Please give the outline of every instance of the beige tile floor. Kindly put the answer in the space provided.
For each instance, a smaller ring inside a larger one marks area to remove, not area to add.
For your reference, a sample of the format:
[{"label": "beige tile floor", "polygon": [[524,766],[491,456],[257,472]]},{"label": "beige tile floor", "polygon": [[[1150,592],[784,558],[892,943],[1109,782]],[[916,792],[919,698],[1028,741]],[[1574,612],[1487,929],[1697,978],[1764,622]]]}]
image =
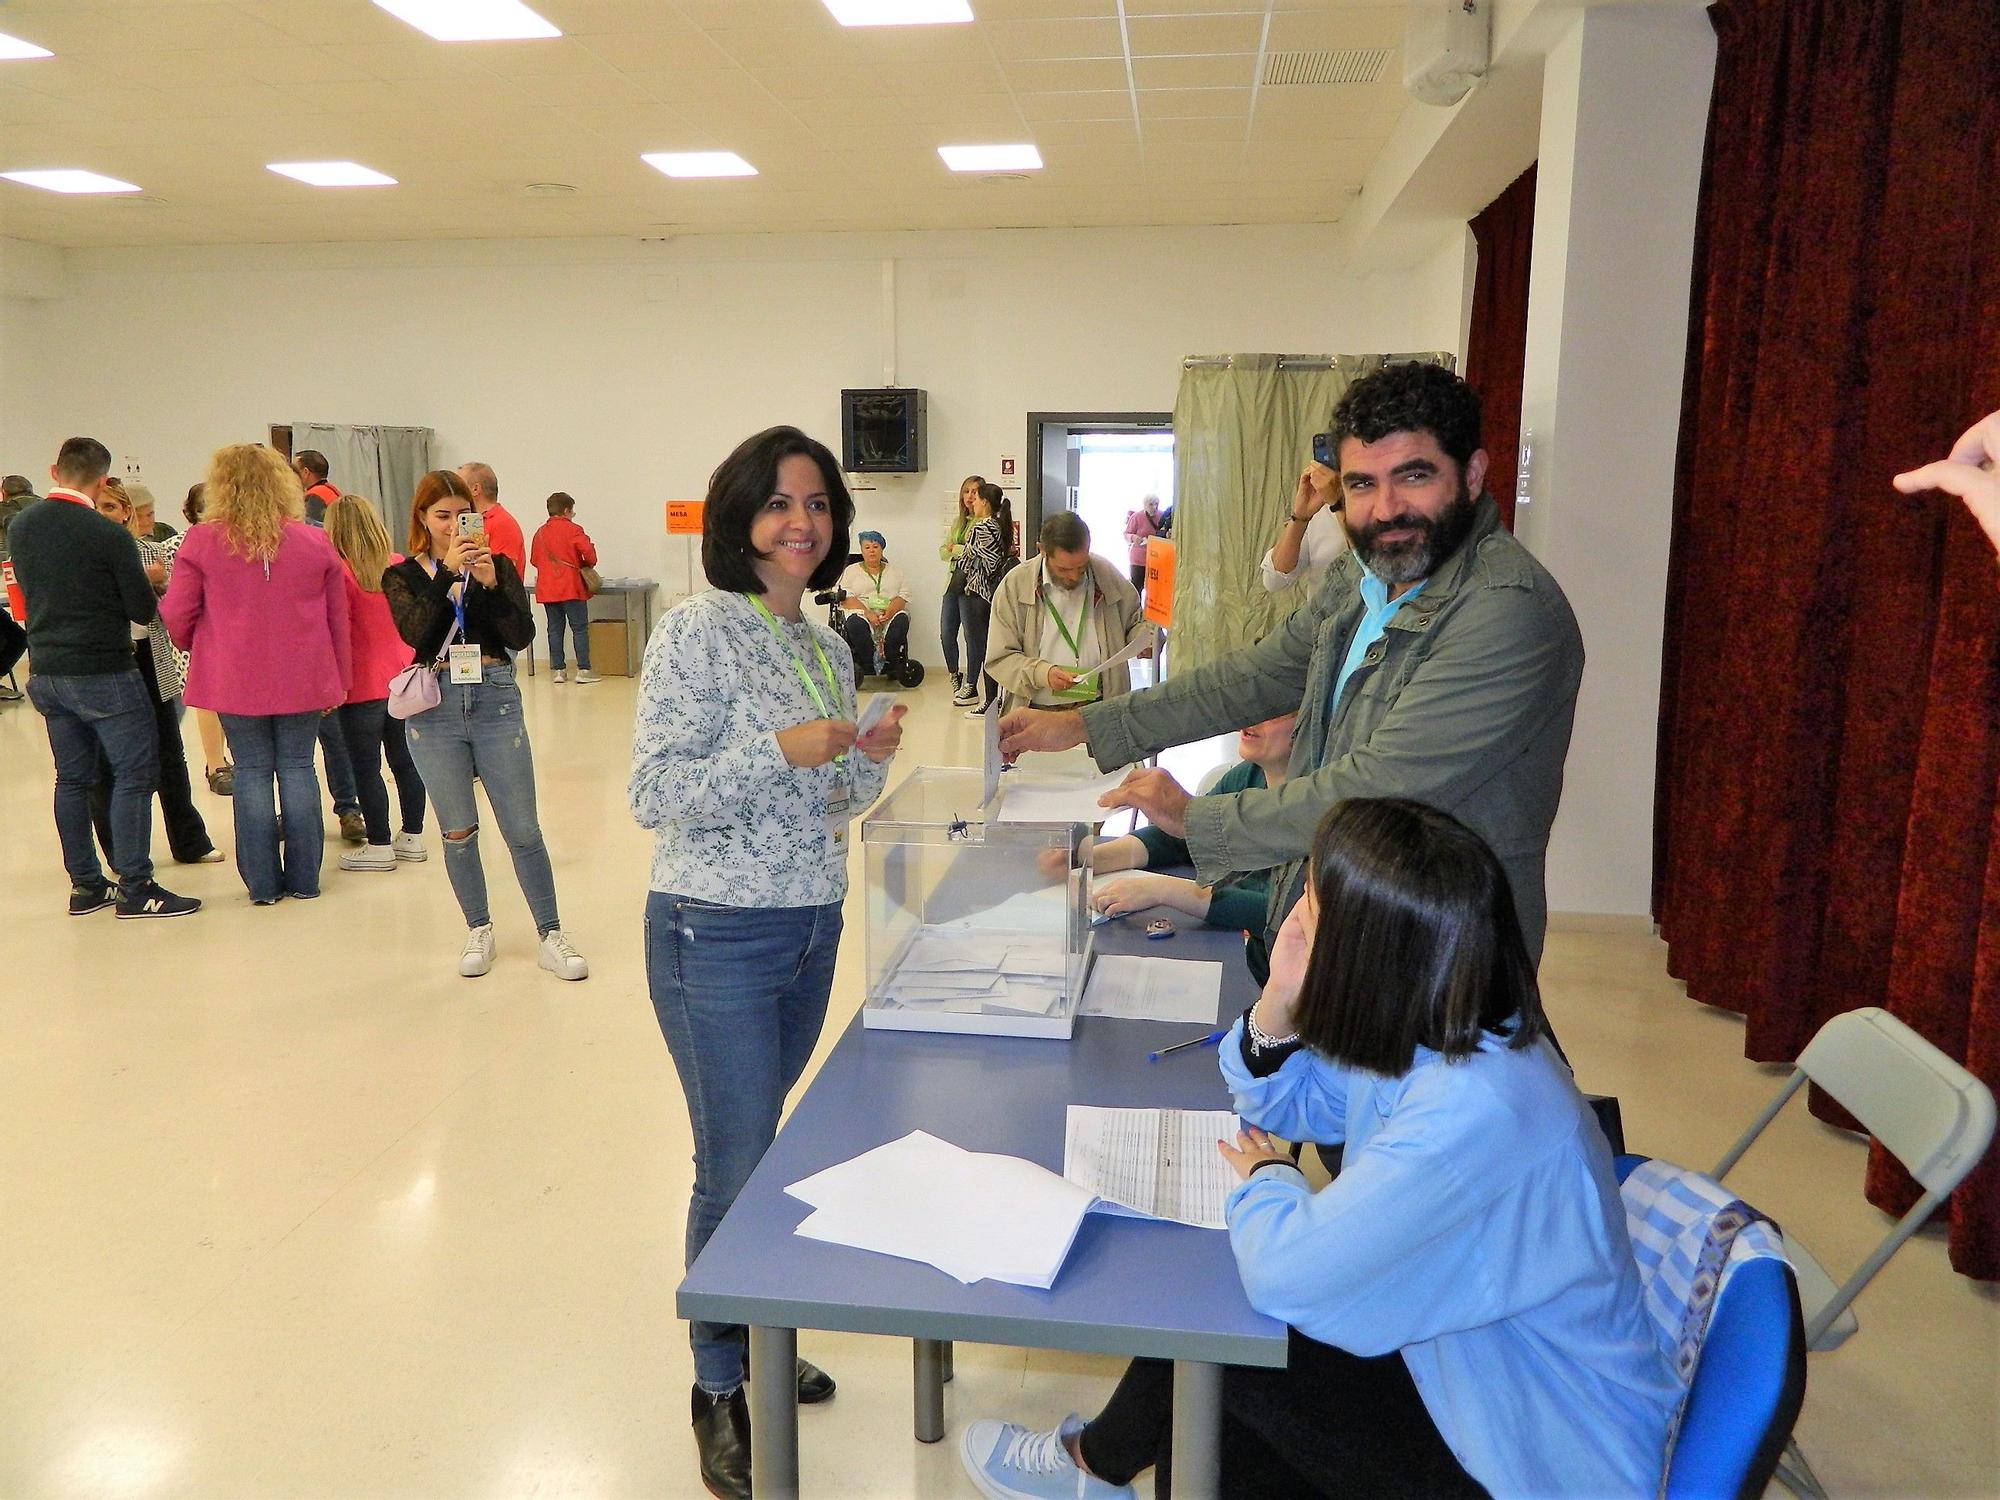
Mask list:
[{"label": "beige tile floor", "polygon": [[[460,925],[439,860],[378,875],[328,872],[321,902],[252,910],[230,865],[171,870],[167,880],[211,903],[195,919],[158,925],[69,918],[47,801],[51,771],[38,719],[22,705],[0,716],[0,1498],[668,1497],[697,1494],[685,1411],[691,1364],[672,1308],[690,1163],[685,1111],[646,999],[639,930],[649,846],[623,810],[632,684],[555,687],[545,673],[526,685],[547,831],[569,928],[595,967],[589,982],[566,986],[534,968],[527,916],[507,870],[491,866],[502,959],[490,978],[455,977]],[[1815,1364],[1802,1435],[1835,1495],[2000,1494],[2000,1299],[1948,1271],[1941,1241],[1926,1237],[1904,1252],[1862,1303],[1860,1340]],[[1714,1157],[1775,1083],[1741,1058],[1738,1022],[1685,1001],[1643,930],[1556,932],[1545,971],[1552,1011],[1588,1085],[1622,1096],[1634,1146],[1697,1164]],[[971,1496],[950,1449],[911,1441],[908,1346],[887,1340],[807,1334],[803,1346],[841,1379],[839,1399],[802,1417],[808,1492],[827,1497]],[[1796,1112],[1743,1170],[1745,1194],[1804,1225],[1830,1265],[1850,1265],[1884,1226],[1857,1194],[1862,1148]],[[1114,1360],[966,1346],[947,1408],[953,1426],[982,1413],[1046,1420],[1102,1399]],[[970,760],[977,741],[936,681],[913,696],[908,762]],[[855,951],[841,965],[827,1042],[859,1002]],[[201,791],[219,842],[228,847],[228,803]]]}]

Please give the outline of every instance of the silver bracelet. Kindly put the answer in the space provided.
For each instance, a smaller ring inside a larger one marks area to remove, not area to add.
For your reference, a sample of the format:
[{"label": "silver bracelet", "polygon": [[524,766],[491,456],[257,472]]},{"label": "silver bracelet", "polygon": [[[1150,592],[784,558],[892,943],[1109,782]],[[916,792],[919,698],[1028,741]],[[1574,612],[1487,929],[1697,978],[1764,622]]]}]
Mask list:
[{"label": "silver bracelet", "polygon": [[1262,1051],[1273,1051],[1285,1046],[1297,1043],[1299,1038],[1296,1032],[1280,1037],[1272,1037],[1262,1031],[1254,1019],[1254,1013],[1246,1013],[1245,1018],[1246,1033],[1254,1050]]}]

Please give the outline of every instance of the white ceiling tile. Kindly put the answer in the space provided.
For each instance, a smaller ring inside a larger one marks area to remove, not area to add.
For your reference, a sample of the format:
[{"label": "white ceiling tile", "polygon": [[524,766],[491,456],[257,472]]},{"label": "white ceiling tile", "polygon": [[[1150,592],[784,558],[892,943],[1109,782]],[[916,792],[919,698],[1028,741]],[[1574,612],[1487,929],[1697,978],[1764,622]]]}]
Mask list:
[{"label": "white ceiling tile", "polygon": [[1140,90],[1165,89],[1249,88],[1256,79],[1258,71],[1257,53],[1203,56],[1139,57],[1134,59],[1134,80]]},{"label": "white ceiling tile", "polygon": [[1134,17],[1126,23],[1133,55],[1191,55],[1257,52],[1262,35],[1264,18],[1260,15],[1194,15],[1169,17]]},{"label": "white ceiling tile", "polygon": [[1018,93],[1043,92],[1066,92],[1125,89],[1128,85],[1128,75],[1123,58],[1109,59],[1016,61],[1005,64],[1006,84]]},{"label": "white ceiling tile", "polygon": [[1015,96],[1022,115],[1032,125],[1044,121],[1071,122],[1112,121],[1128,121],[1133,118],[1134,108],[1131,93],[1121,90],[1033,92],[1017,92]]},{"label": "white ceiling tile", "polygon": [[1002,61],[1089,58],[1123,58],[1122,31],[1114,18],[994,22],[983,27],[994,55]]}]

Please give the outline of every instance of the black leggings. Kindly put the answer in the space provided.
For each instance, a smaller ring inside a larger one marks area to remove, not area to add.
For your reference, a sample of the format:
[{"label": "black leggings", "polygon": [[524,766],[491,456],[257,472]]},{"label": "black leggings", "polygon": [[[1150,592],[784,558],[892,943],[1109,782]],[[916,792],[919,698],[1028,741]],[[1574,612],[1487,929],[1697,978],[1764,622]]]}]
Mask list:
[{"label": "black leggings", "polygon": [[[1365,1359],[1317,1342],[1292,1329],[1287,1369],[1224,1368],[1220,1490],[1234,1500],[1297,1500],[1309,1496],[1362,1500],[1467,1500],[1487,1494],[1457,1461],[1435,1426],[1400,1354]],[[1090,1471],[1111,1485],[1127,1484],[1148,1467],[1155,1467],[1155,1494],[1163,1500],[1170,1494],[1173,1365],[1165,1360],[1139,1359],[1131,1363],[1106,1407],[1080,1434],[1079,1448]]]},{"label": "black leggings", "polygon": [[[134,642],[135,659],[154,718],[159,767],[157,794],[162,811],[171,855],[177,863],[194,863],[215,846],[194,803],[175,699],[161,700],[150,639]],[[98,777],[89,792],[91,818],[107,860],[112,856],[111,819],[112,772],[109,763],[100,755]]]},{"label": "black leggings", "polygon": [[984,671],[993,602],[989,599],[983,598],[968,589],[961,599],[961,611],[968,648],[966,667],[967,681],[977,671],[982,687],[981,708],[991,705],[1000,694],[996,680]]},{"label": "black leggings", "polygon": [[385,754],[397,787],[401,833],[422,833],[425,813],[425,788],[408,748],[404,723],[386,713],[386,699],[346,704],[338,712],[338,725],[353,768],[356,792],[366,827],[366,839],[370,845],[388,845],[392,838],[387,790],[381,766]]}]

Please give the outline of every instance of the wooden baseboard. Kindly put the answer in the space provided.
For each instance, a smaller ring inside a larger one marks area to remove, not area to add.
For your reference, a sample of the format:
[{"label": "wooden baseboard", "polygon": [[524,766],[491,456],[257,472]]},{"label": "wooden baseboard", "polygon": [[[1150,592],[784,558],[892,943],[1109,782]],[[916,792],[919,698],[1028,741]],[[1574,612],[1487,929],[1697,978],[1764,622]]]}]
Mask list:
[{"label": "wooden baseboard", "polygon": [[1639,914],[1576,912],[1550,912],[1549,925],[1550,932],[1604,933],[1638,935],[1657,935],[1655,926],[1650,916]]}]

